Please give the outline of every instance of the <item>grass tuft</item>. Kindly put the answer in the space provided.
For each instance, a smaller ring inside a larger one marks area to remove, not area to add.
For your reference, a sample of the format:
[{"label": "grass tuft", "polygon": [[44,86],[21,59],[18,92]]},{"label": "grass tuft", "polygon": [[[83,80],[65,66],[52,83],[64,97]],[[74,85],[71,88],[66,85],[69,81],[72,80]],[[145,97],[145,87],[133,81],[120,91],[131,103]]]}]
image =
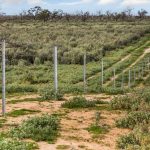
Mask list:
[{"label": "grass tuft", "polygon": [[21,109],[19,110],[14,110],[8,113],[7,112],[7,116],[12,117],[16,117],[24,115],[33,114],[41,112],[38,110],[33,110],[25,109]]},{"label": "grass tuft", "polygon": [[46,141],[50,143],[54,142],[56,139],[58,135],[59,127],[59,121],[58,117],[51,115],[44,115],[40,117],[34,117],[29,119],[25,121],[20,125],[16,128],[12,128],[9,132],[9,136],[12,137],[22,139],[32,139],[36,141]]}]

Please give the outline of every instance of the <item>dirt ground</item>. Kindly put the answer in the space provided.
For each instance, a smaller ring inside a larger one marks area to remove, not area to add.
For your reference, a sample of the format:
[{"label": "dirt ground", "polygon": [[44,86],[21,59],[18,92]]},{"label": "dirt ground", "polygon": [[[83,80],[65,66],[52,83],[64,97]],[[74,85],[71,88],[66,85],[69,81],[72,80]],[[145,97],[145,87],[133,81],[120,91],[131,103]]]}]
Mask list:
[{"label": "dirt ground", "polygon": [[[116,141],[120,135],[121,135],[125,134],[129,132],[129,130],[116,128],[115,125],[115,120],[125,115],[123,112],[113,111],[103,109],[99,110],[91,109],[82,109],[72,110],[61,108],[61,104],[65,101],[51,101],[47,102],[31,101],[32,102],[29,101],[25,102],[18,102],[14,104],[12,104],[8,103],[6,109],[7,107],[7,112],[11,112],[13,110],[26,109],[37,110],[41,111],[35,114],[31,114],[17,117],[7,117],[7,121],[4,126],[4,127],[0,129],[0,131],[8,130],[10,126],[11,125],[16,124],[20,124],[22,121],[27,119],[36,115],[47,114],[58,113],[62,114],[61,117],[61,122],[60,135],[57,140],[55,144],[49,144],[45,142],[38,142],[39,148],[41,150],[55,150],[59,149],[78,150],[115,150],[116,148]],[[91,133],[88,132],[87,129],[95,120],[94,118],[97,111],[99,111],[101,114],[100,124],[109,126],[109,130],[108,133],[99,135],[96,137]],[[113,96],[110,96],[102,94],[92,95],[85,95],[85,97],[89,100],[97,100],[108,101],[108,102],[112,100]],[[6,101],[8,101],[8,102],[15,99],[17,100],[21,100],[27,98],[38,98],[38,95],[24,95],[26,96],[22,96],[12,97]],[[72,95],[65,95],[65,99],[67,100],[73,97]],[[2,118],[1,116],[0,119]]]}]

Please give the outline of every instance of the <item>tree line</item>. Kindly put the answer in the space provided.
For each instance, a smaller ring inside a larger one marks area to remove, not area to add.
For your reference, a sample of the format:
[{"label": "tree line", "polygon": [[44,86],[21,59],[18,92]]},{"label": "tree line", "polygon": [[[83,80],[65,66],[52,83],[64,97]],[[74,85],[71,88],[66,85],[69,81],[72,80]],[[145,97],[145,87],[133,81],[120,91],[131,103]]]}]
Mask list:
[{"label": "tree line", "polygon": [[113,12],[107,11],[103,13],[102,11],[98,11],[97,13],[91,13],[88,11],[85,12],[81,11],[74,13],[68,13],[64,12],[61,10],[57,10],[51,11],[47,9],[44,9],[39,6],[35,6],[35,7],[28,9],[30,10],[22,11],[20,14],[16,15],[7,15],[4,13],[0,13],[0,20],[37,20],[41,20],[45,22],[50,20],[51,21],[61,21],[59,20],[68,21],[78,21],[78,20],[83,22],[91,20],[108,21],[106,20],[113,21],[131,21],[139,19],[149,19],[150,17],[147,11],[143,9],[139,10],[136,15],[132,13],[132,9],[127,9],[121,12]]}]

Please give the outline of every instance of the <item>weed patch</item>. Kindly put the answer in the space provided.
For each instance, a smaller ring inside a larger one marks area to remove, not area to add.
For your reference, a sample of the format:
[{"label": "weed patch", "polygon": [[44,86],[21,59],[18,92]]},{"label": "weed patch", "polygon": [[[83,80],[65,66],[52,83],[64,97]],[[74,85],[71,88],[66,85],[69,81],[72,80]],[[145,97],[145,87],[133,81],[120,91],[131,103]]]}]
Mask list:
[{"label": "weed patch", "polygon": [[33,110],[25,109],[21,109],[19,110],[14,110],[11,112],[7,113],[8,116],[12,117],[16,117],[24,115],[33,114],[41,112],[38,110]]},{"label": "weed patch", "polygon": [[145,112],[141,111],[143,112],[133,112],[129,113],[127,117],[124,118],[117,121],[116,123],[117,127],[120,127],[133,129],[136,125],[140,125],[140,124],[144,123],[148,124],[150,121],[150,112]]},{"label": "weed patch", "polygon": [[74,108],[90,108],[94,107],[98,104],[102,104],[106,103],[99,100],[95,101],[91,101],[87,100],[83,97],[74,97],[74,98],[69,100],[69,101],[64,102],[62,105],[62,107],[67,108],[73,109]]},{"label": "weed patch", "polygon": [[16,128],[12,128],[9,132],[9,136],[12,137],[22,139],[26,139],[30,138],[36,141],[46,141],[50,143],[54,142],[56,139],[58,135],[59,127],[59,121],[58,117],[56,117],[52,115],[42,115],[44,116],[31,118],[29,120],[25,121],[19,126]]},{"label": "weed patch", "polygon": [[34,143],[24,142],[19,140],[9,139],[0,139],[0,150],[22,150],[20,149],[25,150],[33,150],[38,148],[38,146]]},{"label": "weed patch", "polygon": [[97,134],[95,135],[100,134],[106,134],[109,130],[108,126],[104,125],[101,126],[93,124],[88,128],[87,127],[87,131],[93,134]]}]

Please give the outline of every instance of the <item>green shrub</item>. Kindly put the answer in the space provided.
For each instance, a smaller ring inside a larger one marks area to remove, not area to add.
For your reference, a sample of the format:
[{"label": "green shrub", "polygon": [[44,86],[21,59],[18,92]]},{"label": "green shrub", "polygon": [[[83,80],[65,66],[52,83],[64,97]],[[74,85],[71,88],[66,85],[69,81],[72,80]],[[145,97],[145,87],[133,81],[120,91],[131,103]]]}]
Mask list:
[{"label": "green shrub", "polygon": [[58,135],[59,125],[59,120],[56,116],[50,115],[44,115],[40,117],[35,117],[31,118],[26,121],[25,120],[22,124],[15,128],[12,128],[9,132],[9,136],[12,137],[22,139],[26,139],[30,138],[36,141],[41,141],[54,142],[56,139]]},{"label": "green shrub", "polygon": [[87,131],[93,134],[104,134],[108,132],[109,130],[108,131],[109,127],[105,125],[101,126],[93,124],[88,128],[87,127]]},{"label": "green shrub", "polygon": [[23,84],[19,84],[13,83],[15,84],[10,84],[6,87],[6,91],[9,93],[16,93],[29,92],[37,92],[37,88],[33,87],[35,86]]},{"label": "green shrub", "polygon": [[24,74],[23,80],[26,81],[27,81],[32,84],[33,82],[34,84],[35,77],[33,72],[28,71],[27,70]]},{"label": "green shrub", "polygon": [[4,119],[0,119],[0,128],[4,126],[2,125],[8,120]]},{"label": "green shrub", "polygon": [[62,107],[67,108],[71,108],[69,109],[76,108],[86,108],[95,107],[97,103],[98,104],[103,104],[106,102],[98,101],[99,100],[95,101],[90,101],[86,100],[86,98],[79,96],[81,97],[74,97],[74,98],[69,100],[69,101],[64,102],[62,105]]},{"label": "green shrub", "polygon": [[146,112],[140,111],[142,112],[133,112],[129,113],[126,117],[117,121],[116,122],[117,127],[120,127],[133,129],[136,125],[144,123],[149,123],[150,121],[150,112]]},{"label": "green shrub", "polygon": [[39,90],[39,93],[42,98],[42,100],[62,100],[63,98],[63,93],[62,93],[59,91],[56,93],[54,89],[50,89],[49,87],[45,87],[47,88],[43,88]]},{"label": "green shrub", "polygon": [[96,93],[100,93],[99,92],[113,95],[123,94],[127,92],[128,92],[128,90],[119,88],[106,87],[102,87],[98,85],[100,84],[94,86],[90,86],[88,89],[88,92]]},{"label": "green shrub", "polygon": [[127,135],[122,136],[118,139],[117,143],[117,147],[120,149],[133,150],[149,150],[150,148],[150,130],[148,128],[149,125],[141,125],[143,126],[134,129],[134,131]]},{"label": "green shrub", "polygon": [[112,109],[116,109],[127,110],[138,110],[139,106],[141,100],[139,98],[135,97],[132,96],[134,95],[130,96],[123,96],[115,97],[110,103]]},{"label": "green shrub", "polygon": [[23,66],[28,65],[28,62],[25,60],[22,59],[18,61],[18,66],[21,67],[25,67]]},{"label": "green shrub", "polygon": [[130,110],[134,111],[143,110],[143,111],[148,110],[150,110],[150,93],[148,88],[148,90],[142,89],[140,90],[138,90],[129,95],[122,96],[116,97],[112,100],[110,104],[112,109],[120,109],[127,110],[132,111]]},{"label": "green shrub", "polygon": [[38,148],[38,146],[36,144],[32,143],[24,142],[19,140],[7,139],[3,139],[5,138],[1,139],[0,140],[0,150],[33,150]]},{"label": "green shrub", "polygon": [[118,147],[118,148],[122,149],[126,149],[130,146],[128,145],[132,146],[131,145],[133,146],[134,145],[139,145],[139,142],[134,135],[135,134],[129,134],[124,136],[123,136],[117,141]]},{"label": "green shrub", "polygon": [[34,110],[24,109],[20,109],[18,110],[14,110],[6,114],[11,117],[16,117],[24,115],[33,114],[40,112],[39,110]]}]

